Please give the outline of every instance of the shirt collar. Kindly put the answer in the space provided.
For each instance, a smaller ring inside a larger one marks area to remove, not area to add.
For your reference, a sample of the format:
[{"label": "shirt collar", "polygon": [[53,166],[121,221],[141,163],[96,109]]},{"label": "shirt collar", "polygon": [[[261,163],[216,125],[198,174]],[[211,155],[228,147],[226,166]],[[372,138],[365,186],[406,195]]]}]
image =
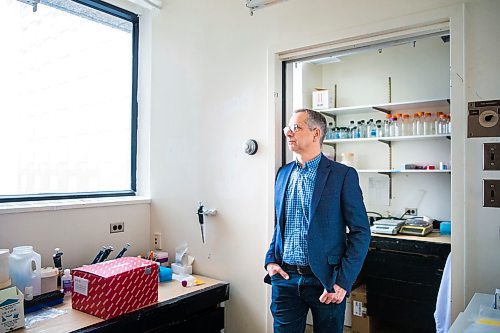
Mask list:
[{"label": "shirt collar", "polygon": [[302,171],[308,171],[310,167],[312,171],[313,170],[317,169],[318,166],[321,159],[322,154],[321,152],[318,156],[311,160],[305,163],[303,167],[300,166],[300,164],[296,158],[295,164],[296,163],[297,168]]}]

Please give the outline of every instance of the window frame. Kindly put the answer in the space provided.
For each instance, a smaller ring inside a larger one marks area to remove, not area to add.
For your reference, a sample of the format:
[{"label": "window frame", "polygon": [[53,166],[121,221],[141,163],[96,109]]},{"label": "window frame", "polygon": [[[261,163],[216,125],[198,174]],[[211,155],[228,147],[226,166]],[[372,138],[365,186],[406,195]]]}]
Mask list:
[{"label": "window frame", "polygon": [[71,1],[128,21],[132,24],[132,72],[131,119],[131,162],[130,189],[118,191],[71,192],[59,193],[48,193],[21,195],[0,195],[0,203],[11,202],[39,201],[44,200],[80,199],[87,198],[113,197],[136,196],[137,186],[137,149],[138,145],[137,141],[138,119],[138,76],[139,32],[139,16],[136,14],[111,4],[98,0],[71,0]]}]

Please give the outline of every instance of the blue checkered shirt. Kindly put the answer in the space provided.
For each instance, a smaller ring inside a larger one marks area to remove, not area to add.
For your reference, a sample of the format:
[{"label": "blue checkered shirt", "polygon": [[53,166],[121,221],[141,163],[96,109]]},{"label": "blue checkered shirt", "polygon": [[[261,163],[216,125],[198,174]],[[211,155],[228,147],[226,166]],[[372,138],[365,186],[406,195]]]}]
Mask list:
[{"label": "blue checkered shirt", "polygon": [[285,224],[283,261],[289,264],[294,265],[306,266],[309,265],[309,261],[307,243],[307,237],[309,225],[309,209],[314,188],[317,169],[322,155],[320,154],[315,158],[305,163],[303,167],[296,161],[289,180],[286,191],[285,204],[285,214],[286,219]]}]

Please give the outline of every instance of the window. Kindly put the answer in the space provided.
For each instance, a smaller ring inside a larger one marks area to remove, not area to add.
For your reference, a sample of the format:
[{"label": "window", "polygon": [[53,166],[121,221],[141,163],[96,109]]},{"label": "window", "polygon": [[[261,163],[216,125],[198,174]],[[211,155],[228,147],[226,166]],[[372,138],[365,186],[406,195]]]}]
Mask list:
[{"label": "window", "polygon": [[134,195],[136,190],[138,17],[134,14],[97,0],[42,0],[35,11],[23,0],[1,0],[0,5],[0,24],[2,44],[0,55],[0,94],[1,98],[0,117],[0,202],[65,198]]}]

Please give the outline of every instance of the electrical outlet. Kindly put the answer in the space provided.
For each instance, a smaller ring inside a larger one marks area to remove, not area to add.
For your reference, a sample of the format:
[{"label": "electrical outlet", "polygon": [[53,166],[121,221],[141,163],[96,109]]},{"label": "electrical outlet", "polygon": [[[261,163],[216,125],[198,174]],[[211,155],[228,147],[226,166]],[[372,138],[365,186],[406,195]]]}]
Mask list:
[{"label": "electrical outlet", "polygon": [[162,249],[161,238],[161,234],[160,232],[156,232],[154,235],[154,247],[156,250],[160,250]]},{"label": "electrical outlet", "polygon": [[417,216],[417,208],[405,208],[405,215],[413,216]]},{"label": "electrical outlet", "polygon": [[124,232],[124,222],[119,222],[115,223],[110,223],[110,233],[113,233]]}]

